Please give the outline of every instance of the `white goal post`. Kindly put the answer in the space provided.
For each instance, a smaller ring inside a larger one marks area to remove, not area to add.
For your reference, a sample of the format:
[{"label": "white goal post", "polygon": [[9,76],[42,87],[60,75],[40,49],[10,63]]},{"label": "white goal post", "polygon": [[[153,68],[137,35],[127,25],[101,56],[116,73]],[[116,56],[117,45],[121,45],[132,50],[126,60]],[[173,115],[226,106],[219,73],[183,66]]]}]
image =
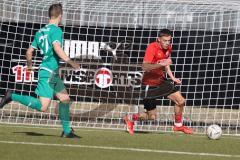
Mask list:
[{"label": "white goal post", "polygon": [[[18,93],[35,96],[34,92],[37,80],[37,70],[42,58],[38,50],[33,59],[35,71],[30,73],[25,70],[25,53],[31,42],[36,31],[48,23],[48,8],[52,3],[61,2],[64,10],[62,27],[64,35],[64,49],[68,56],[81,64],[81,70],[75,71],[61,63],[60,72],[72,100],[71,109],[71,122],[74,127],[89,127],[105,129],[113,129],[124,130],[124,124],[122,118],[126,113],[136,113],[144,110],[140,96],[140,86],[143,72],[141,68],[146,47],[151,42],[155,41],[161,28],[167,28],[173,31],[173,51],[172,56],[173,62],[172,69],[176,77],[182,79],[182,85],[177,86],[187,100],[184,113],[184,123],[193,128],[195,133],[205,133],[207,125],[216,124],[221,126],[224,134],[239,135],[240,131],[240,36],[240,2],[235,0],[131,0],[80,0],[64,0],[60,1],[48,0],[41,1],[33,0],[0,0],[0,96],[2,97],[8,88]],[[54,100],[46,113],[41,113],[30,109],[15,102],[9,104],[0,111],[0,123],[59,126],[58,116],[58,102]],[[143,121],[136,123],[136,131],[150,131],[167,132],[172,130],[173,120],[173,105],[168,99],[158,99],[158,116],[157,121]]]}]

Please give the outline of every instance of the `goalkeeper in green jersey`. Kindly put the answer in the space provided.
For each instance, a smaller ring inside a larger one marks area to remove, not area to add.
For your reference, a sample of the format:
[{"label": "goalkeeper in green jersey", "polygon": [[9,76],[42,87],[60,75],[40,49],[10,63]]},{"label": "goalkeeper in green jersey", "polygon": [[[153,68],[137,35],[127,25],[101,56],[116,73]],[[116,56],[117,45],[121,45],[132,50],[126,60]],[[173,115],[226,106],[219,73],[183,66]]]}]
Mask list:
[{"label": "goalkeeper in green jersey", "polygon": [[59,76],[58,70],[59,68],[59,60],[61,59],[72,66],[75,70],[80,68],[80,66],[69,58],[65,53],[62,48],[63,38],[63,34],[62,30],[58,26],[61,21],[63,11],[62,10],[62,4],[52,4],[49,9],[49,23],[42,28],[36,33],[33,41],[31,45],[26,52],[27,67],[30,71],[32,67],[32,55],[35,49],[40,49],[43,59],[40,65],[39,69],[38,78],[39,76],[37,87],[35,92],[39,97],[39,99],[29,96],[21,95],[13,93],[9,90],[5,94],[0,103],[0,108],[3,108],[5,104],[9,103],[11,101],[15,101],[33,109],[43,112],[45,112],[50,104],[53,96],[60,100],[59,107],[59,116],[63,128],[62,137],[72,138],[77,137],[73,132],[70,126],[70,115],[69,110],[70,98],[62,81]]}]

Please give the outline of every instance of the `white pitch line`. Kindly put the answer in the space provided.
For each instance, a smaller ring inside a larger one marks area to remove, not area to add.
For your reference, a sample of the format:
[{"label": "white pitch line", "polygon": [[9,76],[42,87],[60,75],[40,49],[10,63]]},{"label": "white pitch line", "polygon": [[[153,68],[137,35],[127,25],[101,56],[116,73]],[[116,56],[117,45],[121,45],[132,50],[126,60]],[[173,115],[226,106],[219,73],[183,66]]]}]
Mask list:
[{"label": "white pitch line", "polygon": [[81,145],[62,144],[41,143],[37,142],[23,142],[5,141],[0,141],[0,143],[9,144],[20,144],[27,145],[44,146],[49,146],[62,147],[66,147],[83,148],[95,149],[112,150],[120,150],[125,151],[142,152],[159,153],[177,154],[184,155],[202,156],[222,157],[238,158],[240,158],[240,155],[235,155],[221,154],[205,153],[187,152],[176,151],[164,150],[145,149],[137,148],[129,148],[113,147],[99,146]]}]

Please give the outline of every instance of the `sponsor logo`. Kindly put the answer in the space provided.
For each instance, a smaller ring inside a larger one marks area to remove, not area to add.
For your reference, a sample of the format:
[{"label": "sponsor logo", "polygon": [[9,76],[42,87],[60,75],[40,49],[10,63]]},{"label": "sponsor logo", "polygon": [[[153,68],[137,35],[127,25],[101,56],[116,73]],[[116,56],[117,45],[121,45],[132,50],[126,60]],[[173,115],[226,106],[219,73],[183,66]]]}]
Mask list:
[{"label": "sponsor logo", "polygon": [[111,86],[113,80],[113,76],[111,71],[109,69],[105,68],[102,68],[98,69],[95,73],[94,80],[95,78],[95,83],[98,87],[102,88],[106,88],[110,86]]},{"label": "sponsor logo", "polygon": [[115,86],[134,87],[140,87],[141,85],[142,74],[141,72],[129,71],[110,71],[109,69],[105,68],[98,69],[97,71],[93,69],[85,69],[75,70],[68,68],[61,68],[59,72],[60,72],[60,76],[62,80],[63,78],[64,83],[68,85],[72,84],[83,85],[96,85],[101,88],[106,88],[110,86]]},{"label": "sponsor logo", "polygon": [[[18,82],[36,82],[38,81],[37,78],[38,77],[37,72],[27,70],[27,66],[19,65],[12,67],[12,71],[15,76],[15,81]],[[38,67],[34,67],[31,69],[35,70],[39,68]]]},{"label": "sponsor logo", "polygon": [[[141,72],[129,71],[112,71],[107,68],[101,68],[96,71],[97,70],[87,69],[83,69],[77,70],[66,68],[61,68],[59,71],[60,76],[64,83],[68,85],[72,84],[83,85],[96,85],[101,88],[106,88],[110,86],[117,86],[132,87],[136,88],[141,86],[142,73]],[[26,70],[26,66],[19,65],[12,67],[12,72],[14,73],[16,82],[37,82],[38,80],[38,76],[37,67],[34,67],[34,71],[30,71]]]},{"label": "sponsor logo", "polygon": [[100,56],[99,54],[99,50],[106,44],[102,42],[85,41],[71,40],[65,40],[64,43],[64,50],[67,55],[71,58],[81,57],[92,58],[96,58]]},{"label": "sponsor logo", "polygon": [[71,58],[80,58],[78,57],[89,58],[98,59],[100,56],[100,50],[111,52],[113,57],[117,58],[117,53],[119,54],[118,50],[125,50],[129,49],[132,43],[131,41],[122,41],[118,43],[116,42],[111,42],[107,43],[103,42],[85,41],[73,40],[65,40],[64,43],[64,50],[67,55]]}]

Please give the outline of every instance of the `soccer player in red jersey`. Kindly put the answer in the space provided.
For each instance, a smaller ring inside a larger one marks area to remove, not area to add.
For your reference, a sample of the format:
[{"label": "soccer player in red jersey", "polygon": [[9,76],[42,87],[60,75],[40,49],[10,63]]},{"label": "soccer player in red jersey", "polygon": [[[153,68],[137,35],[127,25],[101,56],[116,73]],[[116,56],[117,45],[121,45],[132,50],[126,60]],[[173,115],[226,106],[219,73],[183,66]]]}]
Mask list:
[{"label": "soccer player in red jersey", "polygon": [[162,29],[156,42],[150,43],[147,48],[145,54],[142,67],[145,72],[144,73],[142,81],[142,95],[145,112],[138,113],[130,115],[125,115],[124,120],[127,126],[127,129],[130,134],[134,134],[134,121],[140,120],[155,120],[157,111],[156,108],[157,102],[156,104],[156,99],[162,97],[166,97],[175,103],[175,109],[174,107],[175,117],[175,122],[173,128],[174,131],[181,131],[187,134],[191,134],[193,133],[192,129],[187,127],[183,125],[182,121],[182,117],[183,109],[185,102],[185,100],[180,91],[175,88],[174,84],[169,81],[165,78],[165,71],[173,82],[177,84],[181,84],[181,80],[174,77],[174,76],[170,68],[170,66],[172,63],[170,56],[172,52],[171,40],[172,38],[170,30],[166,29]]}]

